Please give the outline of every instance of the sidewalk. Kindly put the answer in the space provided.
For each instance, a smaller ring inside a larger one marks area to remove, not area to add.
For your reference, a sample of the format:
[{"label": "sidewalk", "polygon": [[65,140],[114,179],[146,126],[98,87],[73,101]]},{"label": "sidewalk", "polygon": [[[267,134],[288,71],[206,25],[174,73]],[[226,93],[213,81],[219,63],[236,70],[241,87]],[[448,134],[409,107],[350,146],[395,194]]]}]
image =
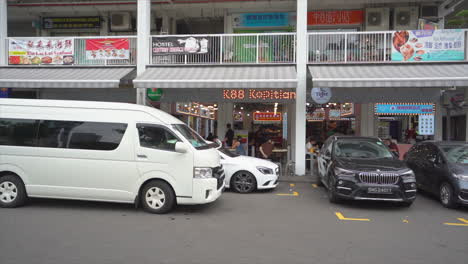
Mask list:
[{"label": "sidewalk", "polygon": [[279,178],[279,182],[287,182],[302,183],[300,182],[307,183],[317,183],[318,179],[318,176],[308,174],[304,176],[293,176],[281,175]]}]

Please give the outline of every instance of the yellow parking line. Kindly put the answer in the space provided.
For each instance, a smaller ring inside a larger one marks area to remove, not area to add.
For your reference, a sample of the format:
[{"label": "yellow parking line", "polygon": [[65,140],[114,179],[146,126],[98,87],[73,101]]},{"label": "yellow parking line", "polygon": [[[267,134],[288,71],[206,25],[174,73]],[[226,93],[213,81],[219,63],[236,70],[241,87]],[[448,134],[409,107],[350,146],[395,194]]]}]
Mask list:
[{"label": "yellow parking line", "polygon": [[314,188],[317,188],[319,186],[316,184],[312,184],[313,189]]},{"label": "yellow parking line", "polygon": [[461,222],[463,223],[444,223],[444,225],[455,226],[468,226],[468,220],[467,220],[463,218],[456,218]]},{"label": "yellow parking line", "polygon": [[335,214],[338,218],[339,220],[348,221],[370,221],[370,219],[360,218],[350,218],[344,217],[342,213],[338,212],[335,212]]},{"label": "yellow parking line", "polygon": [[299,194],[299,193],[295,191],[292,193],[281,193],[275,195],[282,196],[298,196]]}]

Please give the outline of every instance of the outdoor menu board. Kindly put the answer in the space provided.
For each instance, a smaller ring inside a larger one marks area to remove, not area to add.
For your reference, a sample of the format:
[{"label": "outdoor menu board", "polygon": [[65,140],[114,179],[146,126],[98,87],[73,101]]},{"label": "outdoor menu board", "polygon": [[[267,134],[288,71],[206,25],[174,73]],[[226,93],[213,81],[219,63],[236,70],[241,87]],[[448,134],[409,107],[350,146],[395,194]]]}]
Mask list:
[{"label": "outdoor menu board", "polygon": [[421,135],[434,135],[434,115],[419,115],[418,118],[418,134]]},{"label": "outdoor menu board", "polygon": [[74,63],[74,42],[72,38],[29,38],[25,39],[17,38],[9,38],[9,64],[20,65],[28,65],[32,64],[37,65],[46,65],[50,64],[59,65],[69,65]]},{"label": "outdoor menu board", "polygon": [[282,114],[279,112],[276,113],[272,112],[254,112],[253,115],[253,120],[256,121],[264,121],[277,122],[281,122],[282,120]]},{"label": "outdoor menu board", "polygon": [[449,30],[424,30],[398,31],[393,33],[392,38],[392,50],[391,57],[392,61],[459,61],[464,60],[465,56],[464,52],[465,45],[464,32],[460,29],[451,29]]},{"label": "outdoor menu board", "polygon": [[70,29],[101,28],[101,17],[97,16],[93,16],[91,17],[42,17],[42,23],[43,29]]},{"label": "outdoor menu board", "polygon": [[86,39],[86,58],[89,60],[116,59],[129,59],[129,38],[107,38],[105,39]]},{"label": "outdoor menu board", "polygon": [[155,55],[185,54],[203,54],[208,53],[209,45],[209,40],[205,37],[197,37],[188,36],[184,37],[152,37],[152,54]]}]

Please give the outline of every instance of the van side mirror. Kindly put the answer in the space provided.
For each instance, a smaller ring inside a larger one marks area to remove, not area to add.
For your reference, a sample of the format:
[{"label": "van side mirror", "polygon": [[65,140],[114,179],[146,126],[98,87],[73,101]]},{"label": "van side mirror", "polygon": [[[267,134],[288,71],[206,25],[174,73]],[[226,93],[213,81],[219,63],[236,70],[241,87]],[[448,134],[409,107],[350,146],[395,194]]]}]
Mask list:
[{"label": "van side mirror", "polygon": [[186,153],[188,150],[188,148],[186,144],[182,142],[176,142],[175,147],[175,151],[179,153]]}]

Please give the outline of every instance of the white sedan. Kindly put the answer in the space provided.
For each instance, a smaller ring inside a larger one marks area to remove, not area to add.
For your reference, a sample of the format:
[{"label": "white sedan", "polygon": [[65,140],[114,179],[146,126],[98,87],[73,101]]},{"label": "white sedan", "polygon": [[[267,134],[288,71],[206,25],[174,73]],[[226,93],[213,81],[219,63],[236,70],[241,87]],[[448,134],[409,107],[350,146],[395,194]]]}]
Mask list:
[{"label": "white sedan", "polygon": [[248,193],[253,191],[256,189],[270,189],[274,188],[278,185],[279,169],[278,165],[267,160],[246,156],[241,156],[233,153],[228,150],[222,148],[218,149],[225,174],[225,183],[226,187],[240,193]]}]

